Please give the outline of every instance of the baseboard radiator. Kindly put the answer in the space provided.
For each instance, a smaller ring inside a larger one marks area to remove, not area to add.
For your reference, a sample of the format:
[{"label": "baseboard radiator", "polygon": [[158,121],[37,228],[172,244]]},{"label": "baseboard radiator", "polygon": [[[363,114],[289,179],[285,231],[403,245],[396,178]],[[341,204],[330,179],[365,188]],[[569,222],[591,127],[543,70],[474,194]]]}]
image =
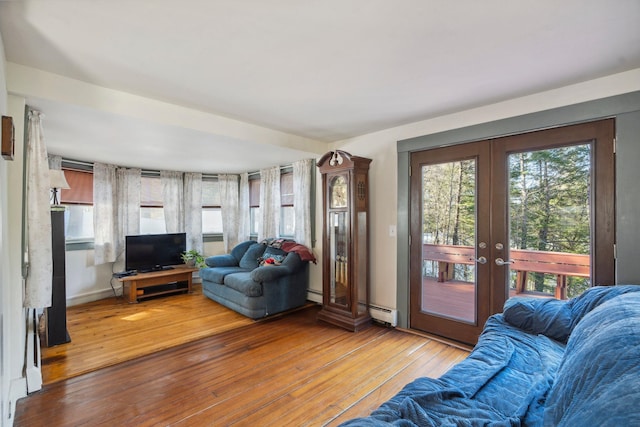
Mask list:
[{"label": "baseboard radiator", "polygon": [[395,327],[397,326],[397,310],[378,306],[369,304],[369,308],[370,314],[373,319],[388,326]]},{"label": "baseboard radiator", "polygon": [[[370,304],[369,307],[370,314],[373,319],[378,322],[388,326],[395,327],[397,326],[397,310],[375,305]],[[307,300],[322,304],[322,293],[316,290],[308,289],[307,294]]]}]

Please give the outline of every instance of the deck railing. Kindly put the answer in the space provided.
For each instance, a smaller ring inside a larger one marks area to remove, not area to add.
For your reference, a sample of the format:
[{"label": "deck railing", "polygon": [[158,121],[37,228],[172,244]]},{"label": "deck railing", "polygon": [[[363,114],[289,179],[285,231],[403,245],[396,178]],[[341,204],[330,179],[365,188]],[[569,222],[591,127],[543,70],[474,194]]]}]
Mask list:
[{"label": "deck railing", "polygon": [[[531,272],[550,274],[556,276],[555,298],[562,299],[567,299],[567,277],[590,277],[590,256],[582,254],[514,249],[510,249],[509,253],[512,264],[508,265],[516,274],[516,282],[515,287],[516,293],[521,293],[526,291],[527,274]],[[423,244],[423,260],[438,262],[438,282],[445,282],[453,279],[454,268],[455,264],[475,265],[475,248],[470,246],[443,245]]]}]

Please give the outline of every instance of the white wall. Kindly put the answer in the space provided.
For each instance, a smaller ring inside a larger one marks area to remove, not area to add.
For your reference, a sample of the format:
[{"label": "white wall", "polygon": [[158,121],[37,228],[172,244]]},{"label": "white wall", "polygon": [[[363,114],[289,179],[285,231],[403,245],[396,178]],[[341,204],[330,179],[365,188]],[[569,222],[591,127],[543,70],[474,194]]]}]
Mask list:
[{"label": "white wall", "polygon": [[[2,421],[0,425],[4,425],[9,411],[6,409],[8,405],[9,377],[6,373],[9,368],[8,339],[7,340],[8,329],[7,314],[10,308],[7,304],[9,288],[8,287],[10,281],[9,268],[10,264],[8,255],[10,252],[8,234],[8,199],[7,195],[9,187],[7,165],[6,161],[0,160],[0,329],[2,333],[2,340],[0,340],[0,394],[1,398],[0,405],[0,409],[2,416]],[[7,109],[7,96],[5,76],[5,62],[4,51],[2,43],[0,41],[0,111],[1,115],[6,115]]]},{"label": "white wall", "polygon": [[13,161],[0,160],[0,327],[2,335],[0,345],[0,391],[1,397],[0,408],[1,412],[0,425],[9,426],[13,424],[13,416],[17,399],[26,395],[26,382],[22,370],[24,362],[25,344],[26,316],[22,303],[21,249],[22,209],[22,170],[24,99],[8,95],[6,88],[6,74],[4,48],[0,38],[0,113],[13,117],[15,128],[15,156]]},{"label": "white wall", "polygon": [[396,293],[397,289],[397,255],[396,238],[389,236],[389,226],[396,225],[398,212],[397,199],[397,141],[492,121],[579,103],[640,90],[640,69],[630,71],[533,95],[418,122],[338,142],[335,147],[359,156],[372,158],[370,173],[371,187],[371,247],[371,302],[376,305],[397,309]]}]

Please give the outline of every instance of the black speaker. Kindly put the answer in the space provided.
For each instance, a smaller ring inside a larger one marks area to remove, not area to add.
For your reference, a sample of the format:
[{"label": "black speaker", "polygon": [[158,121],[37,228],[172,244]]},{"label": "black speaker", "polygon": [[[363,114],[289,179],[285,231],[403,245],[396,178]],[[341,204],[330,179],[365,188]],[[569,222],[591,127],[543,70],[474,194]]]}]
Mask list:
[{"label": "black speaker", "polygon": [[53,275],[52,280],[52,306],[47,309],[46,323],[47,325],[46,331],[47,345],[49,347],[70,342],[70,337],[67,330],[66,301],[65,243],[64,224],[64,209],[59,209],[53,208],[51,212],[52,239]]}]

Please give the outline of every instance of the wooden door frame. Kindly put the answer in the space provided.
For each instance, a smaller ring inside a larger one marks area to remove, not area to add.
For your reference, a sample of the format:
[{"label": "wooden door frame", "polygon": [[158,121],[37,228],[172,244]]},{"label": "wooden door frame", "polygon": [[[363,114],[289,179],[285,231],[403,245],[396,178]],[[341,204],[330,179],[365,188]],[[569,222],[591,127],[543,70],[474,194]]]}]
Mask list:
[{"label": "wooden door frame", "polygon": [[[640,152],[637,144],[640,140],[640,89],[627,93],[556,107],[549,100],[548,107],[540,107],[535,111],[521,115],[477,124],[467,125],[475,120],[473,116],[460,116],[461,127],[447,129],[401,140],[397,144],[397,228],[396,251],[397,266],[396,273],[396,308],[398,312],[398,327],[409,329],[409,161],[411,152],[527,132],[536,130],[609,118],[614,118],[616,122],[617,151],[627,155],[618,159],[615,173],[618,181],[622,175],[625,179],[617,183],[617,191],[625,196],[617,200],[617,225],[626,229],[640,230],[640,218],[634,215],[638,191],[637,184],[640,180],[640,172],[634,169],[631,155]],[[617,235],[616,274],[619,281],[634,281],[638,270],[635,262],[637,251],[636,240],[627,235]],[[618,270],[622,265],[625,269],[622,273]],[[622,171],[620,164],[625,164]]]},{"label": "wooden door frame", "polygon": [[[615,285],[615,263],[614,254],[615,232],[615,164],[614,147],[615,121],[611,119],[597,121],[548,129],[452,146],[417,151],[411,154],[410,202],[411,236],[410,259],[409,305],[411,327],[467,343],[475,343],[484,324],[490,315],[500,312],[508,296],[509,288],[507,273],[509,269],[495,264],[494,260],[500,257],[507,259],[509,246],[508,211],[509,199],[508,195],[509,177],[508,156],[512,153],[535,151],[589,143],[591,147],[590,177],[592,190],[590,219],[591,251],[591,276],[593,285]],[[474,325],[430,314],[422,310],[423,279],[422,274],[422,226],[418,218],[422,220],[422,166],[469,159],[477,159],[476,179],[477,209],[476,216],[477,242],[488,242],[490,254],[480,254],[489,257],[489,264],[477,266],[476,311],[476,321]],[[506,250],[498,250],[495,246],[496,241],[502,243]]]},{"label": "wooden door frame", "polygon": [[[506,159],[507,154],[527,151],[549,149],[566,146],[568,142],[577,144],[584,143],[592,143],[591,170],[591,188],[593,189],[591,199],[591,275],[592,285],[612,285],[616,284],[615,275],[615,157],[614,153],[615,119],[605,119],[597,121],[559,127],[492,139],[492,152],[497,158]],[[492,166],[493,200],[504,201],[492,214],[492,229],[495,234],[491,237],[496,241],[501,241],[507,248],[509,244],[508,231],[503,225],[508,223],[508,195],[506,195],[509,170],[506,162],[493,161]],[[503,293],[494,285],[490,304],[492,313],[499,313],[508,297],[508,286],[504,287]],[[492,279],[506,284],[507,279],[506,274],[507,268],[499,267],[492,262]],[[491,259],[504,256],[492,246],[493,253]]]},{"label": "wooden door frame", "polygon": [[[412,172],[410,189],[412,201],[422,201],[422,175],[421,166],[467,160],[476,160],[476,218],[480,218],[476,224],[476,242],[488,242],[491,224],[489,220],[490,198],[490,179],[481,181],[478,174],[479,170],[490,170],[491,166],[490,145],[483,141],[450,147],[437,148],[413,153],[411,161]],[[428,318],[430,332],[443,336],[450,334],[455,327],[455,339],[465,343],[475,343],[484,325],[490,314],[490,307],[477,303],[474,323],[461,322],[439,316],[432,316],[426,315],[421,320],[417,317],[411,319],[412,324],[416,329],[425,327],[424,322]],[[417,216],[422,219],[422,214],[414,211],[421,211],[421,202],[416,206],[412,203],[410,208],[413,213],[411,227],[411,237],[410,266],[417,266],[411,272],[410,282],[417,285],[409,289],[410,296],[409,301],[411,313],[421,312],[422,270],[423,257],[422,250],[422,224],[413,219]],[[476,264],[476,278],[485,278],[484,282],[477,279],[476,293],[478,301],[489,300],[491,293],[491,287],[488,281],[490,265],[486,264]],[[479,253],[479,255],[488,256],[488,253]]]}]

